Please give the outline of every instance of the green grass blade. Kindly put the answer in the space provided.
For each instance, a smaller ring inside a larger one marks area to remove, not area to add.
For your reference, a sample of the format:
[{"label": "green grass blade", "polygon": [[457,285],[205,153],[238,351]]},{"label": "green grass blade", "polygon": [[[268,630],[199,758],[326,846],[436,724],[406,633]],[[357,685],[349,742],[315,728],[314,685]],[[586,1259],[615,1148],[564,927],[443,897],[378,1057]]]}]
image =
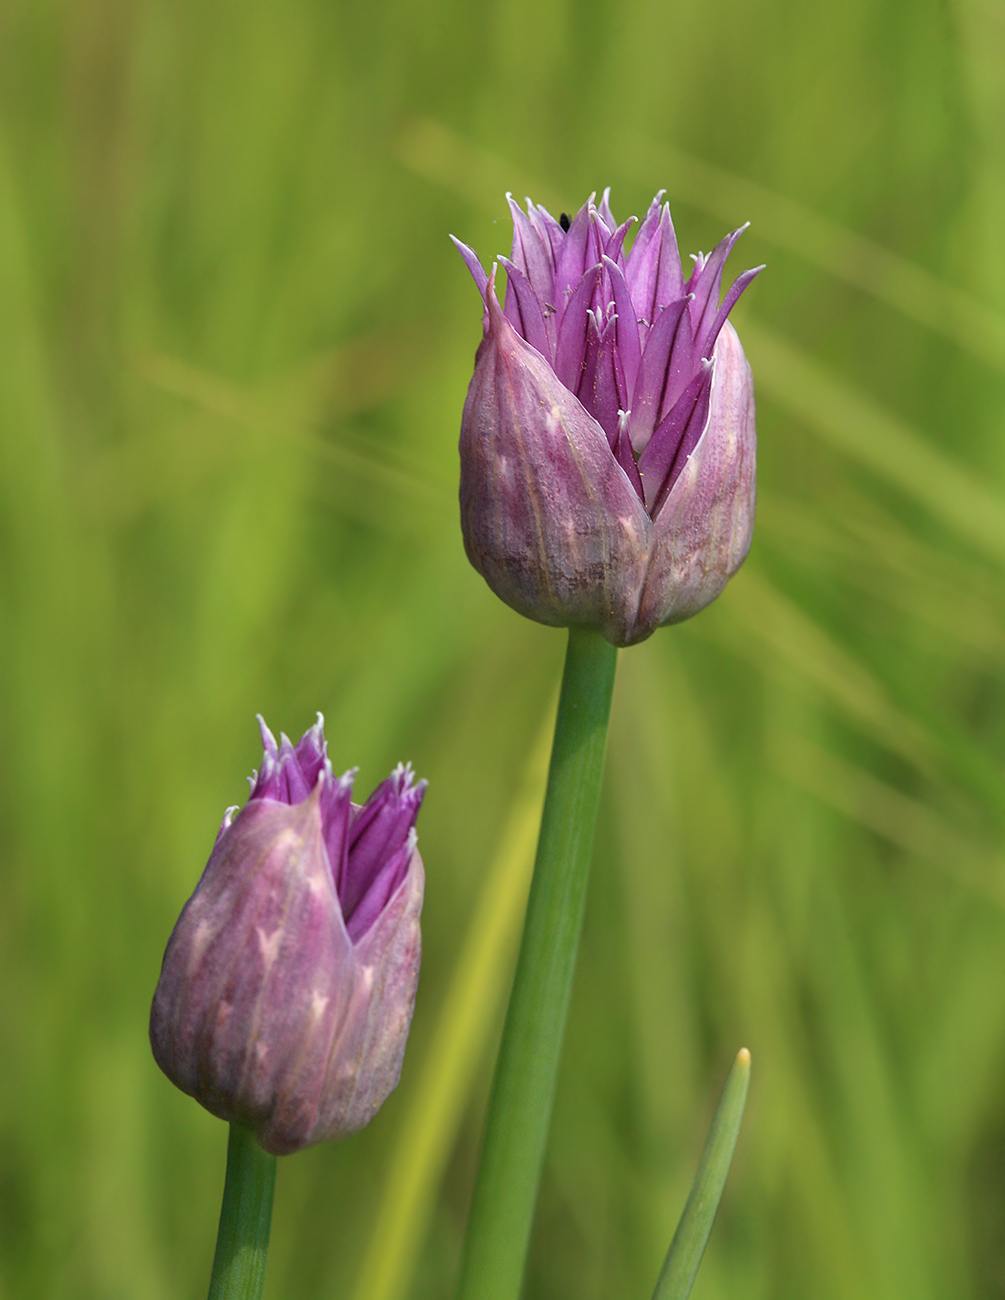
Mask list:
[{"label": "green grass blade", "polygon": [[555,707],[549,709],[529,756],[521,786],[513,802],[494,862],[490,868],[429,1049],[385,1181],[385,1189],[354,1293],[355,1300],[399,1300],[406,1294],[446,1163],[450,1156],[470,1089],[496,1017],[527,894],[541,814],[554,721]]},{"label": "green grass blade", "polygon": [[715,1114],[696,1177],[655,1288],[653,1300],[688,1300],[714,1221],[736,1143],[746,1099],[750,1067],[750,1052],[745,1048],[740,1050],[728,1077]]}]

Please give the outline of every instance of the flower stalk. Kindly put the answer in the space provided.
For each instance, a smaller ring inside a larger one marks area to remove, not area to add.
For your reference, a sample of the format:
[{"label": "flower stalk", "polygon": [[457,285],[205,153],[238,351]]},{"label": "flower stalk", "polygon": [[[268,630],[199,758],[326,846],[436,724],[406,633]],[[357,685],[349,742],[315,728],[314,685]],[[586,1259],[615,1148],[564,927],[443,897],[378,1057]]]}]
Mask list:
[{"label": "flower stalk", "polygon": [[573,627],[570,631],[541,828],[523,938],[500,1050],[480,1167],[470,1214],[459,1300],[516,1300],[520,1291],[553,1103],[562,1039],[579,945],[598,808],[617,651],[600,633]]},{"label": "flower stalk", "polygon": [[270,1234],[277,1158],[263,1150],[250,1130],[233,1122],[230,1126],[225,1184],[208,1300],[260,1300],[263,1291]]}]

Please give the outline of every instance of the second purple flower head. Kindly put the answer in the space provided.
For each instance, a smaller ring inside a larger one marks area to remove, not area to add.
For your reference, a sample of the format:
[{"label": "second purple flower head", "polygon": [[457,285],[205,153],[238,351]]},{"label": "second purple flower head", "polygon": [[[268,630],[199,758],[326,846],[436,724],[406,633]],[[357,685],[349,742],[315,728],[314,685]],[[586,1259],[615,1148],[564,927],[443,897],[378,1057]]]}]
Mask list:
[{"label": "second purple flower head", "polygon": [[414,825],[427,783],[414,783],[410,767],[400,765],[360,808],[351,802],[354,771],[337,778],[332,771],[320,717],[295,747],[284,734],[279,745],[260,718],[264,755],[247,805],[227,812],[206,869],[169,939],[151,1013],[150,1034],[155,1059],[171,1080],[217,1116],[253,1129],[265,1150],[282,1155],[318,1142],[347,1135],[366,1125],[398,1082],[418,981],[424,875]]},{"label": "second purple flower head", "polygon": [[616,224],[605,192],[598,207],[592,196],[574,217],[557,220],[529,200],[525,214],[508,195],[514,223],[512,256],[500,259],[508,274],[504,309],[474,250],[455,240],[484,298],[484,334],[464,409],[461,433],[461,516],[467,554],[498,596],[525,615],[550,625],[592,627],[618,646],[642,641],[658,626],[691,616],[715,598],[748,552],[753,527],[756,443],[752,375],[735,331],[726,317],[761,266],[740,274],[720,303],[723,266],[743,227],[726,236],[708,256],[700,254],[685,281],[668,205],[657,194],[627,254],[623,247],[633,220]]}]

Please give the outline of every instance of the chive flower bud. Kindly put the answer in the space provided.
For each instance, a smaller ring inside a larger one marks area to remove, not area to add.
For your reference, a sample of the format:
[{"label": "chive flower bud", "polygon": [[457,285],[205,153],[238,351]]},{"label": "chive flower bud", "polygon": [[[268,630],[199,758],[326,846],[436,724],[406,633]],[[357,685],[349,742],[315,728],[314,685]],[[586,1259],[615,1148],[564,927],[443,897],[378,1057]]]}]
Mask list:
[{"label": "chive flower bud", "polygon": [[474,250],[454,239],[485,301],[484,332],[465,404],[460,435],[462,528],[468,557],[498,596],[524,615],[548,625],[590,627],[618,646],[641,642],[659,626],[692,616],[716,597],[747,554],[754,522],[756,437],[752,376],[738,337],[726,317],[761,266],[742,273],[719,303],[724,262],[745,227],[728,234],[708,256],[699,253],[685,282],[668,204],[657,194],[627,254],[624,241],[634,218],[618,226],[611,213],[607,189],[598,208],[593,195],[574,217],[557,220],[529,199],[525,214],[508,194],[514,225],[512,256],[499,259],[508,274],[504,309],[495,290],[496,266],[487,276]]},{"label": "chive flower bud", "polygon": [[427,782],[414,782],[410,766],[398,766],[361,808],[350,802],[355,771],[333,776],[321,716],[295,747],[284,734],[279,745],[260,717],[264,756],[247,805],[227,810],[210,861],[170,936],[151,1011],[150,1035],[155,1061],[172,1081],[216,1116],[252,1128],[264,1150],[279,1155],[353,1133],[368,1123],[398,1082],[413,1009],[420,959],[420,916],[425,878],[413,828]]}]

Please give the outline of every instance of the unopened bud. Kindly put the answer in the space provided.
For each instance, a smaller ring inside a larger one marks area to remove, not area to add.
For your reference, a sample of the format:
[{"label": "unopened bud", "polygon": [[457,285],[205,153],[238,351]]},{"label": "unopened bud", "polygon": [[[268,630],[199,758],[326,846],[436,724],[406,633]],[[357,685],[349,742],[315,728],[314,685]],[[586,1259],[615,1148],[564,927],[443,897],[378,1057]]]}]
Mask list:
[{"label": "unopened bud", "polygon": [[556,222],[546,210],[529,202],[526,214],[511,200],[515,234],[503,310],[495,293],[495,270],[486,275],[474,251],[455,240],[484,297],[484,334],[464,408],[460,439],[462,528],[468,557],[498,595],[521,613],[545,624],[591,628],[618,646],[642,641],[660,625],[685,619],[713,601],[747,554],[753,529],[756,441],[752,374],[727,314],[759,268],[742,273],[719,304],[723,263],[742,229],[726,237],[707,258],[699,253],[690,279],[684,281],[669,209],[658,194],[626,256],[623,246],[631,221],[617,227],[605,194],[598,209],[591,197],[574,219]]},{"label": "unopened bud", "polygon": [[351,803],[352,773],[334,778],[320,720],[295,747],[283,735],[280,748],[262,721],[265,756],[248,804],[235,816],[228,811],[206,870],[170,936],[152,1008],[150,1034],[155,1060],[173,1082],[218,1117],[250,1127],[266,1150],[278,1155],[355,1132],[369,1122],[398,1081],[413,1008],[420,960],[420,913],[425,879],[413,828],[426,783],[413,784],[410,768],[398,768],[361,809]]}]

